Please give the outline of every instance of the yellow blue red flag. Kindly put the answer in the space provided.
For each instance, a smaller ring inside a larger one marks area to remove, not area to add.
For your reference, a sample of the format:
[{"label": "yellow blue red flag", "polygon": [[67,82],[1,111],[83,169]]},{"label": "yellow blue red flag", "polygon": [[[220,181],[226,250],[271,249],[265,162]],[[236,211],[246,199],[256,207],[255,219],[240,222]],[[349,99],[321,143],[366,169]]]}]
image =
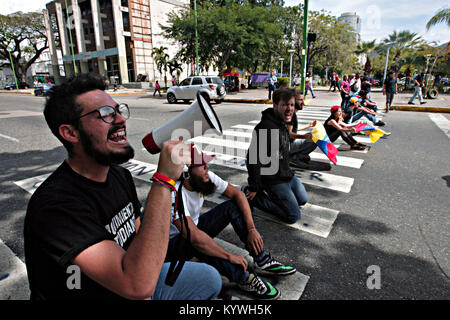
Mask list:
[{"label": "yellow blue red flag", "polygon": [[353,128],[355,128],[355,132],[362,132],[369,136],[370,138],[372,143],[374,143],[378,141],[382,136],[386,134],[386,132],[378,128],[373,127],[363,123],[360,123]]},{"label": "yellow blue red flag", "polygon": [[332,142],[330,140],[322,123],[318,121],[317,121],[315,126],[313,128],[311,134],[312,132],[312,138],[313,140],[323,153],[329,158],[332,163],[336,165],[337,161],[336,157],[339,152]]}]

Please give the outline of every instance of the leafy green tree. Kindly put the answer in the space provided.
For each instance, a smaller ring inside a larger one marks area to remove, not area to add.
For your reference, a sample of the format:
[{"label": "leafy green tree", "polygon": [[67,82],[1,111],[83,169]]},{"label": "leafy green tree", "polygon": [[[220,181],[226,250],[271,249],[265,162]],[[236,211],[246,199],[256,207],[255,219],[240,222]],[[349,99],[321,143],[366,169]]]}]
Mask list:
[{"label": "leafy green tree", "polygon": [[[356,46],[351,29],[348,25],[339,23],[336,17],[329,14],[322,9],[321,11],[309,11],[308,28],[309,32],[316,33],[316,41],[309,43],[309,52],[307,60],[308,69],[323,70],[331,68],[342,71],[352,69],[357,67],[356,60],[354,53]],[[286,8],[286,15],[283,20],[285,27],[284,32],[290,45],[296,51],[294,55],[296,60],[295,66],[297,71],[301,70],[303,39],[303,5]]]},{"label": "leafy green tree", "polygon": [[[275,20],[280,16],[276,13],[281,11],[281,7],[268,8],[260,6],[252,6],[248,3],[240,5],[233,2],[226,6],[213,5],[209,3],[197,6],[199,53],[199,64],[201,69],[206,69],[211,65],[220,72],[229,67],[237,66],[244,69],[256,70],[259,64],[270,60],[270,53],[277,52],[278,45],[283,36],[281,25]],[[177,55],[183,63],[193,62],[195,58],[195,42],[194,15],[192,10],[188,9],[177,14],[171,13],[168,18],[168,26],[161,25],[165,35],[179,44],[181,48]]]},{"label": "leafy green tree", "polygon": [[9,60],[11,55],[13,65],[17,76],[21,81],[25,81],[27,71],[30,67],[48,47],[47,37],[42,12],[32,12],[26,13],[18,12],[7,15],[0,15],[0,55]]}]

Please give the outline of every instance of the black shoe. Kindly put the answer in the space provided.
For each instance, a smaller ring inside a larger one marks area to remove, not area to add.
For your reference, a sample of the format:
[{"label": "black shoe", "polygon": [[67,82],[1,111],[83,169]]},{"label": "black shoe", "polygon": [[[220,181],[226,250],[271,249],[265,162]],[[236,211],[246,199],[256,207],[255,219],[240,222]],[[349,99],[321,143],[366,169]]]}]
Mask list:
[{"label": "black shoe", "polygon": [[356,145],[351,146],[351,150],[365,150],[365,148],[359,145],[355,144]]},{"label": "black shoe", "polygon": [[426,104],[426,102],[420,102],[421,106],[423,104]]},{"label": "black shoe", "polygon": [[296,154],[295,157],[295,159],[303,162],[308,163],[311,161],[311,157],[307,154]]},{"label": "black shoe", "polygon": [[327,171],[331,170],[331,166],[329,163],[318,161],[311,161],[307,163],[302,161],[292,161],[289,163],[292,167],[309,170],[314,171]]},{"label": "black shoe", "polygon": [[414,105],[416,104],[412,102],[408,102],[409,105]]},{"label": "black shoe", "polygon": [[280,292],[277,288],[273,286],[268,282],[264,281],[255,274],[251,272],[247,281],[243,283],[238,284],[239,288],[251,294],[259,299],[272,300],[276,299],[280,296]]},{"label": "black shoe", "polygon": [[291,166],[302,169],[308,169],[309,165],[308,163],[301,161],[295,160],[297,161],[290,161],[289,164]]},{"label": "black shoe", "polygon": [[383,126],[386,124],[382,121],[380,120],[374,124],[377,126]]}]

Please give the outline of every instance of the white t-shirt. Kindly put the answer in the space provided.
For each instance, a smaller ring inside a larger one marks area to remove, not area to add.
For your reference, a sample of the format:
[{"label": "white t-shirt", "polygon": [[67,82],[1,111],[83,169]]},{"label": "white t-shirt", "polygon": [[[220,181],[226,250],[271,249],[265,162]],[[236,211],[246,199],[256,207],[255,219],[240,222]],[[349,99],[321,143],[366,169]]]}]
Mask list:
[{"label": "white t-shirt", "polygon": [[360,91],[361,83],[361,79],[356,80],[356,78],[353,78],[350,83],[350,89],[355,82],[356,82],[355,86],[353,87],[357,90],[355,91],[354,92],[351,88],[350,91],[350,95],[353,95],[359,92]]},{"label": "white t-shirt", "polygon": [[[182,190],[183,204],[184,210],[186,217],[190,217],[197,226],[200,214],[204,201],[204,197],[201,193],[194,191],[190,191],[183,187]],[[208,171],[209,178],[216,186],[215,193],[223,194],[227,187],[228,187],[228,183],[212,172]],[[170,238],[172,238],[178,234],[179,232],[175,225],[172,222],[175,220],[179,219],[178,212],[175,213],[175,218],[174,215],[175,193],[176,192],[172,192],[171,224],[170,234]],[[177,181],[175,188],[178,190],[181,181]]]}]

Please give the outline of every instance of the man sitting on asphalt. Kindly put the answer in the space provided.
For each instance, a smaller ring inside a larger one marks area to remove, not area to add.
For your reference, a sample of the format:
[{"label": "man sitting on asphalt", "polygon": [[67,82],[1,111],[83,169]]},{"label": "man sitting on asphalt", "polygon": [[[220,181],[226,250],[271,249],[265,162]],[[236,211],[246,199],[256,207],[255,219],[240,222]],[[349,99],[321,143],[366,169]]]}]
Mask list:
[{"label": "man sitting on asphalt", "polygon": [[353,116],[350,122],[354,122],[358,120],[363,116],[364,116],[369,120],[376,126],[383,126],[386,124],[382,121],[376,119],[376,115],[377,107],[375,103],[368,99],[366,91],[361,90],[357,96],[353,96],[359,98],[358,103],[356,107],[356,111],[354,108]]},{"label": "man sitting on asphalt", "polygon": [[[164,261],[169,240],[171,194],[169,188],[158,183],[152,184],[144,209],[145,220],[140,218],[141,206],[130,171],[118,165],[134,157],[134,151],[127,139],[127,120],[131,113],[127,105],[116,101],[104,91],[105,87],[102,77],[96,74],[80,74],[51,89],[44,110],[45,119],[52,133],[61,141],[68,153],[67,158],[35,191],[29,202],[24,224],[24,236],[25,258],[32,300],[99,300],[136,299],[173,300],[197,299],[202,300],[215,298],[221,290],[222,280],[216,269],[206,264],[190,262],[186,264],[177,282],[172,287],[164,283],[170,265]],[[180,177],[184,163],[190,163],[190,156],[177,158],[180,153],[174,150],[189,151],[188,146],[176,141],[170,141],[163,144],[155,176],[163,177],[167,179]],[[71,282],[78,275],[77,285]]]},{"label": "man sitting on asphalt", "polygon": [[[254,271],[250,270],[248,263],[243,256],[230,253],[213,240],[230,222],[237,234],[254,260],[255,271],[267,273],[274,275],[289,275],[295,273],[297,269],[282,264],[274,259],[264,248],[263,241],[254,224],[251,209],[244,193],[209,170],[208,162],[214,157],[200,153],[192,144],[191,153],[191,163],[188,167],[188,178],[179,180],[174,188],[179,189],[177,198],[173,197],[172,205],[173,221],[171,227],[169,247],[166,261],[176,261],[182,253],[186,260],[195,256],[200,260],[215,267],[232,282],[237,283],[241,289],[252,294],[259,299],[276,299],[280,294],[279,290],[266,281],[262,280]],[[222,195],[231,200],[224,202],[205,213],[200,215],[205,197],[215,192]],[[180,214],[182,209],[186,217],[185,221]],[[186,240],[190,234],[190,246]],[[184,222],[187,222],[189,231],[187,230]],[[173,210],[176,204],[177,210]]]},{"label": "man sitting on asphalt", "polygon": [[275,91],[273,99],[273,107],[265,109],[262,113],[262,118],[253,131],[252,140],[247,155],[246,163],[248,171],[248,187],[244,189],[251,204],[263,211],[276,215],[287,223],[294,223],[300,219],[300,206],[306,204],[308,200],[308,195],[303,185],[289,166],[290,154],[290,140],[288,125],[292,120],[295,107],[295,89],[281,88]]},{"label": "man sitting on asphalt", "polygon": [[295,112],[293,113],[292,120],[288,125],[290,140],[290,165],[296,167],[303,169],[316,170],[331,170],[331,165],[327,163],[311,161],[309,154],[315,150],[317,146],[312,140],[312,133],[299,134],[298,131],[302,131],[315,126],[317,121],[315,120],[303,127],[298,128],[298,123],[297,112],[303,109],[304,105],[304,97],[301,91],[296,90],[295,99]]}]

